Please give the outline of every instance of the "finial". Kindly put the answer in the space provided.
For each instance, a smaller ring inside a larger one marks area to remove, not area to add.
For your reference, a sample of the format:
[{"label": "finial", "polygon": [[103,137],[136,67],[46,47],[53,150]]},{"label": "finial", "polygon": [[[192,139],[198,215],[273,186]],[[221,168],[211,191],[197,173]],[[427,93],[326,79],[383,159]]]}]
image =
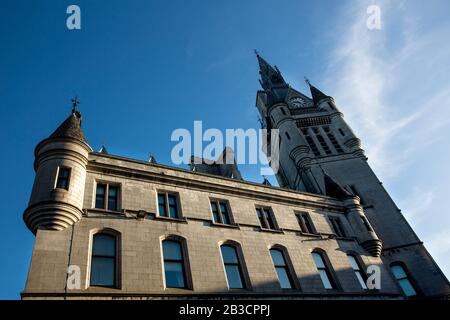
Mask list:
[{"label": "finial", "polygon": [[311,86],[311,83],[309,79],[305,76],[304,78],[306,83],[310,86]]},{"label": "finial", "polygon": [[75,97],[71,99],[72,105],[72,113],[75,113],[77,111],[77,107],[80,103],[76,95]]},{"label": "finial", "polygon": [[254,48],[254,53],[258,56],[259,56],[259,52],[255,49]]}]

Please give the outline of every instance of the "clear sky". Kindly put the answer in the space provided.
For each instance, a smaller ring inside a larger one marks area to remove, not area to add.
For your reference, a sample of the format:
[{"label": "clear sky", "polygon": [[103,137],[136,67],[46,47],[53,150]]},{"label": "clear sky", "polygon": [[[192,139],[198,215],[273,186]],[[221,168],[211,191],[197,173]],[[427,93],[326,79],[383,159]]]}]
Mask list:
[{"label": "clear sky", "polygon": [[[145,160],[151,151],[161,164],[170,164],[171,134],[175,128],[193,129],[193,120],[202,120],[204,128],[258,128],[255,97],[258,86],[258,70],[253,50],[257,48],[268,61],[277,65],[288,82],[299,90],[308,93],[302,77],[307,76],[314,84],[333,97],[362,142],[374,170],[445,273],[450,277],[450,215],[447,200],[449,195],[450,63],[450,2],[446,0],[412,1],[305,1],[293,0],[223,1],[189,0],[143,1],[42,0],[38,1],[2,0],[0,6],[0,134],[2,153],[0,161],[2,202],[0,230],[0,298],[18,299],[26,279],[34,238],[22,222],[22,214],[27,205],[34,177],[33,151],[36,144],[51,133],[70,113],[70,98],[77,94],[81,102],[84,131],[90,145],[96,150],[105,143],[110,153]],[[66,8],[71,4],[80,5],[82,31],[69,31],[66,27]],[[381,30],[367,30],[366,25],[366,7],[371,4],[380,5],[382,15]],[[257,166],[244,166],[241,170],[245,179],[261,182]]]}]

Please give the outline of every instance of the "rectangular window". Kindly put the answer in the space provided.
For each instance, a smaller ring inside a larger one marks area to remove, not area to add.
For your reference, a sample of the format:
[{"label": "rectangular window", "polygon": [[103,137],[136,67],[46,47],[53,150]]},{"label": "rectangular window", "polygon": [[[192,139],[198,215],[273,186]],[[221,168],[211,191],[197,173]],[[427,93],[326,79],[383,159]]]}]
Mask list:
[{"label": "rectangular window", "polygon": [[342,148],[338,142],[335,137],[332,133],[327,133],[327,135],[333,145],[335,149],[338,153],[342,153],[344,152]]},{"label": "rectangular window", "polygon": [[346,237],[346,234],[342,226],[340,218],[336,217],[329,217],[329,220],[331,224],[334,234],[339,237]]},{"label": "rectangular window", "polygon": [[297,213],[296,216],[300,226],[302,232],[304,233],[315,234],[316,232],[315,228],[309,215],[307,212],[302,212],[304,213]]},{"label": "rectangular window", "polygon": [[402,265],[398,264],[395,264],[391,265],[391,271],[405,295],[405,296],[410,297],[416,296],[418,294],[417,293],[406,272]]},{"label": "rectangular window", "polygon": [[177,196],[175,194],[167,193],[160,192],[159,194],[158,192],[158,204],[159,216],[163,217],[167,217],[171,218],[178,219],[180,218],[178,204]]},{"label": "rectangular window", "polygon": [[229,212],[227,203],[224,201],[214,200],[212,201],[211,202],[211,207],[213,215],[214,222],[217,223],[231,225],[233,224],[231,218],[230,212]]},{"label": "rectangular window", "polygon": [[311,150],[315,156],[319,156],[321,155],[320,152],[311,136],[309,136],[308,129],[302,129],[302,134],[304,135],[307,142]]},{"label": "rectangular window", "polygon": [[288,132],[285,132],[287,139],[290,140],[291,138]]},{"label": "rectangular window", "polygon": [[275,249],[271,249],[270,252],[272,259],[277,275],[280,285],[282,289],[293,289],[294,287],[293,281],[283,253],[281,250]]},{"label": "rectangular window", "polygon": [[56,184],[56,188],[68,190],[69,188],[69,184],[71,169],[69,168],[63,167],[59,167],[57,180]]},{"label": "rectangular window", "polygon": [[99,209],[103,209],[113,211],[118,211],[118,205],[119,187],[116,185],[112,185],[105,183],[98,183],[97,186],[96,191],[95,204],[95,208]]},{"label": "rectangular window", "polygon": [[268,208],[256,208],[256,212],[262,228],[266,229],[277,230],[274,217],[270,209]]},{"label": "rectangular window", "polygon": [[117,283],[116,276],[116,266],[117,262],[116,257],[116,238],[112,235],[100,233],[93,236],[93,241],[91,265],[90,285],[93,286],[116,287]]},{"label": "rectangular window", "polygon": [[245,289],[245,283],[243,278],[243,274],[241,264],[238,256],[236,247],[231,245],[221,245],[221,252],[224,265],[225,272],[229,288],[232,289]]},{"label": "rectangular window", "polygon": [[363,223],[367,230],[367,231],[372,232],[373,230],[366,217],[364,216],[360,216]]},{"label": "rectangular window", "polygon": [[322,254],[313,251],[312,256],[318,271],[320,277],[322,281],[323,285],[325,289],[334,289],[337,287],[336,286],[331,275],[329,268],[326,264],[322,255]]},{"label": "rectangular window", "polygon": [[362,288],[363,289],[367,289],[366,282],[366,278],[367,278],[358,261],[356,257],[350,254],[347,255],[347,256],[354,272],[357,279]]},{"label": "rectangular window", "polygon": [[327,155],[331,154],[331,151],[329,147],[324,139],[321,134],[316,134],[316,138],[317,138],[320,144]]}]

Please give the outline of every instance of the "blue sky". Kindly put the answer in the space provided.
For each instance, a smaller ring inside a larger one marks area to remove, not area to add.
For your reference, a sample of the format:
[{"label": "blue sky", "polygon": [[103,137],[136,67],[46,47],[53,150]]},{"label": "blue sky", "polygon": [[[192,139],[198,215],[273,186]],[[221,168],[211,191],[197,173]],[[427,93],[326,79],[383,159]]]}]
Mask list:
[{"label": "blue sky", "polygon": [[[0,160],[3,221],[0,225],[0,298],[16,299],[24,287],[34,239],[22,222],[22,212],[26,207],[34,178],[33,151],[36,144],[51,133],[70,111],[70,98],[77,94],[81,102],[84,131],[90,145],[97,150],[105,143],[110,153],[145,160],[151,151],[162,164],[170,164],[171,134],[175,128],[193,129],[193,120],[202,120],[204,128],[253,128],[258,126],[255,104],[258,72],[253,50],[257,48],[265,58],[279,67],[287,81],[300,90],[307,92],[303,77],[307,77],[325,92],[334,97],[349,123],[362,141],[371,165],[446,274],[450,276],[450,217],[447,203],[450,177],[449,162],[450,80],[450,22],[446,16],[450,9],[450,4],[447,0],[415,1],[218,1],[43,1],[2,0],[0,4],[0,136],[3,155]],[[66,7],[71,4],[79,4],[82,14],[82,31],[69,31],[66,27]],[[371,4],[380,5],[382,15],[382,29],[369,31],[366,26],[366,7]],[[257,166],[244,166],[241,170],[245,178],[261,182]]]}]

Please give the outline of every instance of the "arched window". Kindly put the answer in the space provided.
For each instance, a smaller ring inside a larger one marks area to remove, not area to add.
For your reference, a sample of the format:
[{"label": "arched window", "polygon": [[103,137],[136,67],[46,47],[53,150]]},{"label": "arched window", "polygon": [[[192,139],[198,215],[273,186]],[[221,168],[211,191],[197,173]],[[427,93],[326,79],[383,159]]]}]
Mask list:
[{"label": "arched window", "polygon": [[283,251],[279,249],[274,248],[269,250],[272,258],[272,259],[277,275],[280,285],[282,289],[294,289],[295,287],[292,275],[287,264]]},{"label": "arched window", "polygon": [[318,271],[323,284],[325,289],[336,289],[337,287],[331,273],[330,266],[327,265],[327,261],[324,258],[324,253],[323,253],[317,251],[313,252],[312,251],[312,256]]},{"label": "arched window", "polygon": [[165,277],[165,284],[166,288],[187,288],[188,286],[186,275],[186,265],[181,242],[177,240],[173,239],[167,239],[162,242],[163,252],[164,267]]},{"label": "arched window", "polygon": [[242,265],[239,258],[236,246],[229,244],[224,244],[220,246],[224,267],[229,289],[245,289],[246,285],[244,277]]},{"label": "arched window", "polygon": [[367,289],[366,280],[367,282],[367,276],[363,268],[362,268],[358,258],[353,254],[347,254],[347,256],[354,272],[357,279],[362,289]]},{"label": "arched window", "polygon": [[403,265],[402,263],[397,262],[391,264],[390,269],[402,290],[405,296],[410,297],[418,296],[417,295],[417,291],[411,281],[411,279],[408,275],[408,273],[406,269]]},{"label": "arched window", "polygon": [[93,236],[90,281],[91,286],[113,287],[117,287],[117,241],[116,236],[105,233],[98,233]]}]

